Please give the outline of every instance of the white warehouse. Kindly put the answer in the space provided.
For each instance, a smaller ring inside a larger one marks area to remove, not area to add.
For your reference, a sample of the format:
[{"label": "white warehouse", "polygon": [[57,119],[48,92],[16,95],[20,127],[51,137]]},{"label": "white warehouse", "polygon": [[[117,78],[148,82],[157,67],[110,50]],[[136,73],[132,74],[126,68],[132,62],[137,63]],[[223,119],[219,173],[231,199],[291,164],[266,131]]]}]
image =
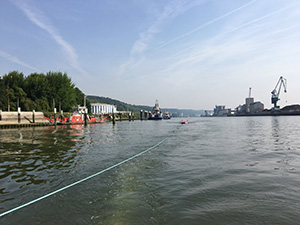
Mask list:
[{"label": "white warehouse", "polygon": [[91,113],[94,114],[103,114],[116,113],[117,111],[116,107],[115,105],[111,105],[102,103],[91,103]]}]

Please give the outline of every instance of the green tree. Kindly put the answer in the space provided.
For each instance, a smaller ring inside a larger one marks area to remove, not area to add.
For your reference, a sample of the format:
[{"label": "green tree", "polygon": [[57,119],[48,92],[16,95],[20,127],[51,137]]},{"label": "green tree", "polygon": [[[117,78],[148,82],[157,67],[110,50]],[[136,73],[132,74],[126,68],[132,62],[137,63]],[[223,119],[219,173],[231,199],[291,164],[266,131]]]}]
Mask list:
[{"label": "green tree", "polygon": [[72,107],[76,105],[76,98],[74,88],[75,86],[71,80],[72,79],[68,77],[66,73],[62,74],[61,72],[48,72],[46,76],[46,77],[48,81],[49,88],[48,97],[48,102],[52,102],[54,99],[57,107],[60,102],[61,104],[61,108],[65,111],[71,111]]},{"label": "green tree", "polygon": [[30,74],[25,80],[25,90],[27,94],[27,96],[33,100],[34,101],[42,97],[46,97],[49,92],[48,80],[44,74],[32,73],[34,74]]},{"label": "green tree", "polygon": [[[84,105],[85,94],[77,87],[76,86],[74,90],[75,92],[75,96],[77,105]],[[86,99],[86,106],[89,110],[91,108],[90,101],[87,97]]]},{"label": "green tree", "polygon": [[40,98],[36,100],[35,99],[36,111],[49,111],[50,109],[49,103],[48,102],[46,98],[47,97],[44,97]]},{"label": "green tree", "polygon": [[7,92],[5,87],[4,82],[1,76],[0,77],[0,110],[6,111],[7,109]]},{"label": "green tree", "polygon": [[7,105],[9,100],[10,111],[11,110],[16,111],[17,109],[18,103],[22,110],[27,110],[24,104],[23,104],[26,99],[27,94],[25,93],[23,89],[24,85],[24,77],[23,73],[19,73],[18,71],[13,71],[3,76],[4,89],[6,89],[7,93],[6,92],[7,101]]},{"label": "green tree", "polygon": [[[83,105],[84,95],[80,89],[75,86],[70,77],[66,73],[56,72],[49,72],[45,75],[42,73],[33,73],[26,77],[17,71],[13,71],[0,78],[0,109],[4,110],[8,110],[8,102],[12,111],[17,111],[18,101],[22,111],[30,111],[34,109],[37,111],[52,111],[53,107],[53,99],[55,102],[55,106],[57,109],[60,103],[61,109],[66,112],[71,111],[73,106],[79,105]],[[89,102],[87,99],[87,107],[91,107]]]}]

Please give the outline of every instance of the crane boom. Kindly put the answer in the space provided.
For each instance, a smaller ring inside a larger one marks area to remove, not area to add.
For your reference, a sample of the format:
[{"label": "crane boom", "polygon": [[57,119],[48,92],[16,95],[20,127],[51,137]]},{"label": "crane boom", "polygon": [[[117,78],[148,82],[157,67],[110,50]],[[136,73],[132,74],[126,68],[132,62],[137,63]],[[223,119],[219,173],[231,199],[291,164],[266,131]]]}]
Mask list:
[{"label": "crane boom", "polygon": [[284,87],[284,91],[285,93],[287,92],[286,87],[287,89],[287,80],[281,76],[278,81],[274,89],[271,93],[272,95],[271,99],[271,103],[274,104],[274,109],[279,108],[279,106],[277,106],[277,102],[280,100],[279,97],[280,91],[282,86]]}]

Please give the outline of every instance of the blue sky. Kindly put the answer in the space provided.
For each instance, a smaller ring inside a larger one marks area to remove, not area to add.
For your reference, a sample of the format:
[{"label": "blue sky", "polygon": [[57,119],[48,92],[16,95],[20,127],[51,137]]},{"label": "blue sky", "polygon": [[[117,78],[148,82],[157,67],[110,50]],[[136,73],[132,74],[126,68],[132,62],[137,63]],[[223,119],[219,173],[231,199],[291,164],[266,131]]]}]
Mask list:
[{"label": "blue sky", "polygon": [[0,76],[16,69],[26,75],[35,72],[62,71],[68,74],[74,82],[85,94],[109,97],[133,104],[153,105],[157,98],[162,108],[213,109],[215,105],[225,105],[233,109],[243,103],[251,86],[254,99],[263,102],[267,108],[271,107],[270,96],[280,76],[286,77],[288,83],[287,94],[281,93],[280,106],[300,103],[300,1],[296,0],[136,0],[91,0],[87,1],[73,0],[1,0],[0,8]]}]

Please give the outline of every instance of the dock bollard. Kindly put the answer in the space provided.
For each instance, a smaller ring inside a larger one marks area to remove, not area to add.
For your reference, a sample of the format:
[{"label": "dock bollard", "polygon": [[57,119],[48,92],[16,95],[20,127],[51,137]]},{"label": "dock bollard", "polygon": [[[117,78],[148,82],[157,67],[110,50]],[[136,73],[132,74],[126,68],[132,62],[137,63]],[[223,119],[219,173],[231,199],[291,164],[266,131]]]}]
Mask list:
[{"label": "dock bollard", "polygon": [[54,122],[56,128],[56,108],[54,108]]},{"label": "dock bollard", "polygon": [[35,122],[35,110],[33,110],[32,113],[32,120],[34,124]]},{"label": "dock bollard", "polygon": [[115,114],[113,112],[112,116],[113,120],[113,125],[115,125]]},{"label": "dock bollard", "polygon": [[87,125],[87,107],[84,112],[84,121],[86,127]]},{"label": "dock bollard", "polygon": [[18,123],[22,122],[21,121],[21,109],[22,108],[18,107]]}]

